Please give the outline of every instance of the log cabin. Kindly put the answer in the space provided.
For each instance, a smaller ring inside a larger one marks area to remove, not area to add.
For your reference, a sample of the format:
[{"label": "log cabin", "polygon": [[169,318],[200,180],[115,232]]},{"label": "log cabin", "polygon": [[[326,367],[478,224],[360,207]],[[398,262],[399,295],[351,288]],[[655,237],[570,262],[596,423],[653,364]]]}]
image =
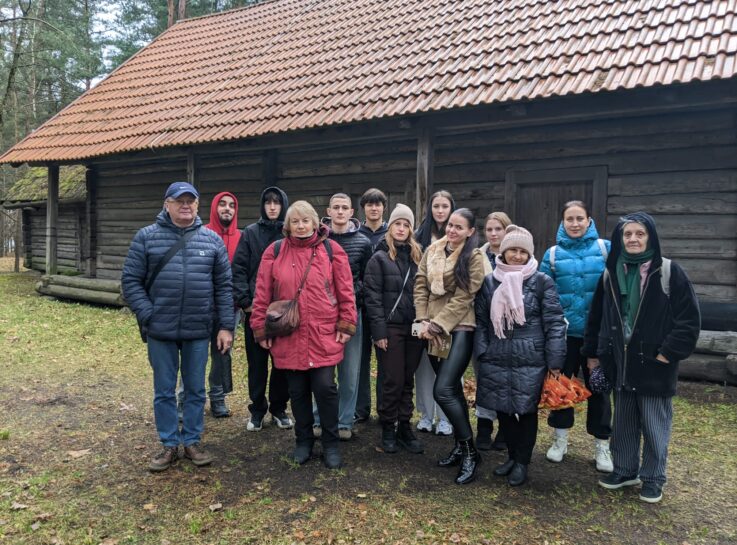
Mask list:
[{"label": "log cabin", "polygon": [[48,171],[46,270],[54,274],[64,262],[58,188],[60,166],[81,165],[85,170],[84,235],[82,244],[90,259],[81,269],[91,279],[118,280],[131,237],[160,211],[165,187],[174,180],[189,180],[202,192],[201,216],[207,222],[211,197],[225,189],[240,197],[240,226],[258,217],[258,196],[265,185],[279,184],[293,200],[303,197],[322,209],[332,193],[342,191],[357,199],[368,186],[386,191],[391,206],[400,201],[412,205],[421,220],[428,195],[439,188],[451,191],[458,206],[469,206],[481,220],[491,210],[504,210],[534,233],[538,257],[553,243],[562,203],[573,198],[588,201],[602,238],[608,235],[621,214],[641,209],[655,216],[665,254],[679,261],[693,281],[701,302],[734,310],[737,293],[737,0],[503,0],[330,0],[306,3],[299,0],[272,0],[245,8],[178,22],[95,86],[0,157],[0,163],[44,167]]}]

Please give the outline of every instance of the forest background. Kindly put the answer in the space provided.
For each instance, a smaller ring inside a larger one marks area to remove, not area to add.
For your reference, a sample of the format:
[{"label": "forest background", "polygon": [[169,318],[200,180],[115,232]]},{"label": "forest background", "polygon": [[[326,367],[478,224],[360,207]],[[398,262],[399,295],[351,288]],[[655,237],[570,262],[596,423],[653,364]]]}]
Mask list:
[{"label": "forest background", "polygon": [[[0,60],[0,155],[100,81],[126,60],[178,20],[256,4],[262,0],[0,0],[0,42],[2,49]],[[17,212],[0,209],[0,257],[11,254],[15,244]],[[14,183],[24,174],[25,169],[2,165],[0,169],[0,204]]]}]

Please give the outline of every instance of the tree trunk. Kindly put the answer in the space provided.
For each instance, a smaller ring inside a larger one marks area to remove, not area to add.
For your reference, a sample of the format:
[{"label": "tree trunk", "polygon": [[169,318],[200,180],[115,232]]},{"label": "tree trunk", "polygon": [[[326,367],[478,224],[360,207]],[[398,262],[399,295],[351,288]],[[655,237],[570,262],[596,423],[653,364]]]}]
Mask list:
[{"label": "tree trunk", "polygon": [[174,0],[167,0],[168,19],[167,20],[167,28],[169,28],[174,25],[175,19],[175,9]]},{"label": "tree trunk", "polygon": [[1,131],[5,120],[3,116],[6,109],[8,100],[12,90],[21,55],[22,46],[27,30],[27,23],[25,19],[30,8],[30,3],[26,8],[21,3],[19,6],[23,18],[19,22],[19,28],[15,38],[15,42],[12,47],[12,51],[11,62],[7,69],[8,76],[4,91],[0,101],[0,129]]},{"label": "tree trunk", "polygon": [[23,250],[22,235],[22,222],[21,220],[22,214],[21,210],[16,210],[16,225],[14,243],[15,256],[14,263],[14,272],[20,272],[20,256]]},{"label": "tree trunk", "polygon": [[178,16],[177,20],[181,20],[185,19],[186,9],[186,0],[178,0]]}]

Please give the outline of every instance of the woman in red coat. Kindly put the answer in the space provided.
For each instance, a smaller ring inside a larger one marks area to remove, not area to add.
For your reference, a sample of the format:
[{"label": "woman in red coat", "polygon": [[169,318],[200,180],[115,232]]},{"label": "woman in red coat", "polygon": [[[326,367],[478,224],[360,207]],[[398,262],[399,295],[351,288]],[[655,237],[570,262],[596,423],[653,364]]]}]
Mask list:
[{"label": "woman in red coat", "polygon": [[[328,239],[328,229],[321,224],[314,208],[305,201],[297,201],[290,206],[286,213],[284,227],[285,239],[272,244],[264,252],[258,272],[253,310],[250,323],[255,339],[263,348],[271,351],[274,366],[287,372],[288,388],[295,420],[296,448],[292,459],[302,465],[310,459],[314,442],[312,400],[314,394],[322,427],[323,459],[328,468],[335,469],[343,465],[338,445],[338,397],[335,379],[335,367],[343,358],[344,345],[355,332],[357,318],[352,275],[346,253],[339,245]],[[265,334],[266,309],[272,301],[295,298],[303,278],[304,286],[298,299],[300,326],[288,336],[270,338]]]}]

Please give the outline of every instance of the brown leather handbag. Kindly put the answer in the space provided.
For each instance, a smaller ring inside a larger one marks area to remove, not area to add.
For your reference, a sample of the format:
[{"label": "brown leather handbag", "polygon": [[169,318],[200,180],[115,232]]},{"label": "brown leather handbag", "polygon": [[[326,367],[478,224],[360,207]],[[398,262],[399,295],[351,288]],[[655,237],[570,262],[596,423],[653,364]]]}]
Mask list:
[{"label": "brown leather handbag", "polygon": [[265,333],[268,338],[289,336],[299,327],[300,319],[298,303],[298,299],[301,293],[305,283],[313,260],[316,254],[316,248],[313,251],[302,279],[295,298],[274,301],[270,303],[266,311]]}]

